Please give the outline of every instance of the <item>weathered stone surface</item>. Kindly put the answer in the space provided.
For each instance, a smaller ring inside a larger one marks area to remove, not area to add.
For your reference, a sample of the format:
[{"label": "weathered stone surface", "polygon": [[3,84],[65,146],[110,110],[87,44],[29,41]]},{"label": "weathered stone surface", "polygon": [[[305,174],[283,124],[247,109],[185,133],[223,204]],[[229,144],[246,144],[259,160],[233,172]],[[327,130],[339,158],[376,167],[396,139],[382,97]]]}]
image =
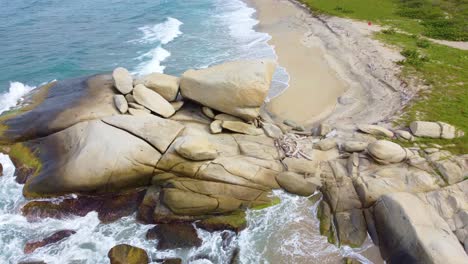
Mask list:
[{"label": "weathered stone surface", "polygon": [[231,115],[223,113],[222,113],[215,115],[214,119],[217,120],[225,121],[229,121],[244,122],[241,118]]},{"label": "weathered stone surface", "polygon": [[101,121],[92,121],[90,122],[83,122],[47,137],[36,140],[33,145],[39,153],[40,160],[44,161],[43,165],[37,176],[28,179],[23,190],[25,195],[32,196],[55,195],[76,192],[108,192],[148,184],[155,166],[161,155],[157,150],[144,141],[122,130],[106,124]]},{"label": "weathered stone surface", "polygon": [[440,188],[436,177],[425,171],[414,167],[402,166],[394,166],[377,167],[377,169],[370,171],[362,172],[360,176],[356,179],[355,184],[356,189],[365,207],[369,207],[381,196],[387,194],[398,192],[424,192]]},{"label": "weathered stone surface", "polygon": [[250,135],[254,135],[254,136],[263,134],[262,130],[257,128],[250,124],[247,124],[243,122],[233,121],[223,121],[221,125],[223,128],[234,132]]},{"label": "weathered stone surface", "polygon": [[181,248],[199,247],[202,243],[202,240],[198,236],[196,231],[192,224],[188,223],[173,223],[169,224],[159,224],[153,228],[147,231],[146,239],[157,239],[158,241],[157,250],[163,250]]},{"label": "weathered stone surface", "polygon": [[368,145],[368,153],[378,162],[384,164],[395,163],[402,162],[407,156],[406,150],[399,145],[390,141],[384,140],[379,140],[375,142]]},{"label": "weathered stone surface", "polygon": [[246,216],[244,211],[238,210],[231,214],[227,215],[215,216],[205,219],[196,222],[196,226],[211,232],[216,231],[231,230],[237,233],[243,230],[247,226],[247,222],[245,218]]},{"label": "weathered stone surface", "polygon": [[305,179],[304,176],[293,172],[284,172],[277,174],[276,179],[280,186],[287,191],[291,193],[303,196],[309,196],[313,194],[316,190],[317,186],[310,182]]},{"label": "weathered stone surface", "polygon": [[[132,103],[128,103],[128,106],[135,109],[146,109],[145,107],[137,103],[133,102]],[[149,113],[150,113],[149,109],[148,112]]]},{"label": "weathered stone surface", "polygon": [[161,152],[165,152],[169,146],[179,134],[183,130],[184,126],[178,122],[161,118],[154,115],[131,116],[129,115],[120,115],[116,116],[112,116],[101,119],[103,122],[126,131],[142,139],[149,143]]},{"label": "weathered stone surface", "polygon": [[193,123],[204,124],[209,125],[212,121],[212,120],[203,114],[200,109],[200,105],[197,104],[192,102],[187,101],[184,105],[184,107],[175,113],[170,119],[173,120],[181,122],[188,122]]},{"label": "weathered stone surface", "polygon": [[172,105],[165,99],[160,95],[141,84],[135,86],[133,93],[134,99],[135,97],[136,102],[144,106],[154,112],[162,116],[167,118],[173,115],[175,111]]},{"label": "weathered stone surface", "polygon": [[269,123],[262,123],[262,127],[264,130],[266,135],[274,139],[281,138],[283,135],[283,133],[281,129],[277,126],[273,124]]},{"label": "weathered stone surface", "polygon": [[319,162],[312,160],[293,158],[285,158],[283,161],[288,171],[295,172],[301,174],[307,175],[308,174],[312,175],[315,174],[319,165]]},{"label": "weathered stone surface", "polygon": [[214,119],[215,117],[215,115],[212,109],[208,107],[204,106],[202,106],[202,113],[206,115],[209,118]]},{"label": "weathered stone surface", "polygon": [[120,95],[114,95],[114,103],[116,107],[119,111],[120,113],[125,114],[128,110],[128,104],[124,96],[119,94]]},{"label": "weathered stone surface", "polygon": [[174,144],[175,149],[178,154],[185,158],[196,161],[212,160],[218,157],[218,153],[214,145],[209,141],[207,137],[199,136],[185,136],[183,137],[179,137]]},{"label": "weathered stone surface", "polygon": [[134,84],[136,87],[139,83],[154,91],[160,95],[165,99],[170,102],[175,100],[177,96],[179,89],[179,78],[174,76],[169,75],[155,72],[144,76],[136,80],[135,80]]},{"label": "weathered stone surface", "polygon": [[318,129],[318,135],[323,137],[324,136],[325,136],[330,133],[333,129],[334,128],[330,125],[325,123],[324,123],[320,124],[320,125]]},{"label": "weathered stone surface", "polygon": [[446,151],[436,152],[428,155],[428,159],[437,169],[448,184],[453,184],[462,181],[465,176],[462,167],[460,163],[450,152]]},{"label": "weathered stone surface", "polygon": [[342,144],[342,146],[343,150],[347,152],[361,152],[365,150],[369,144],[367,142],[353,141],[347,141]]},{"label": "weathered stone surface", "polygon": [[415,121],[410,124],[410,128],[413,135],[420,137],[439,138],[441,137],[442,129],[440,125],[438,123],[434,122],[419,121]]},{"label": "weathered stone surface", "polygon": [[340,212],[335,214],[337,233],[339,240],[341,245],[348,245],[352,247],[360,247],[364,242],[367,237],[367,228],[365,219],[361,209],[353,209],[346,212]]},{"label": "weathered stone surface", "polygon": [[383,136],[391,138],[394,136],[394,133],[391,131],[383,127],[375,125],[358,125],[358,129],[363,132],[369,134],[376,136]]},{"label": "weathered stone surface", "polygon": [[129,110],[128,110],[130,114],[130,115],[138,117],[136,116],[149,116],[151,115],[151,111],[145,108],[143,109],[129,108]]},{"label": "weathered stone surface", "polygon": [[205,69],[197,70],[189,70],[182,75],[180,84],[181,92],[184,97],[198,102],[204,105],[222,112],[243,118],[248,121],[256,118],[259,114],[259,107],[262,105],[270,87],[271,80],[275,69],[275,63],[268,61],[257,60],[259,61],[242,61],[230,62]]},{"label": "weathered stone surface", "polygon": [[441,128],[441,131],[440,138],[447,139],[453,139],[457,137],[463,136],[463,132],[459,131],[453,126],[449,124],[442,122],[437,122]]},{"label": "weathered stone surface", "polygon": [[134,98],[132,94],[127,94],[126,96],[125,94],[125,99],[126,99],[128,103],[135,103],[136,101],[135,102]]},{"label": "weathered stone surface", "polygon": [[257,136],[238,134],[232,134],[239,146],[240,151],[242,155],[268,160],[278,160],[282,158],[281,154],[278,151],[274,144],[274,140],[268,137],[264,136]]},{"label": "weathered stone surface", "polygon": [[214,120],[210,125],[210,129],[211,133],[216,134],[218,134],[222,132],[222,122],[224,121],[218,120]]},{"label": "weathered stone surface", "polygon": [[27,254],[33,253],[37,248],[43,247],[53,243],[56,243],[76,233],[76,231],[70,230],[62,230],[56,232],[49,236],[39,241],[29,242],[27,242],[24,248],[24,253]]},{"label": "weathered stone surface", "polygon": [[319,150],[326,151],[336,147],[336,140],[333,138],[328,138],[324,139],[315,144],[314,147],[318,148]]},{"label": "weathered stone surface", "polygon": [[375,221],[379,237],[379,244],[383,258],[390,263],[468,263],[468,257],[455,235],[451,231],[449,226],[433,209],[413,194],[405,193],[395,193],[382,196],[376,204],[374,210]]},{"label": "weathered stone surface", "polygon": [[396,130],[395,133],[396,137],[401,140],[402,138],[402,140],[413,141],[414,139],[413,135],[409,132],[404,130]]},{"label": "weathered stone surface", "polygon": [[114,80],[114,84],[116,89],[124,95],[132,92],[133,88],[133,79],[131,75],[126,68],[118,67],[113,72],[112,76]]},{"label": "weathered stone surface", "polygon": [[113,98],[115,94],[111,75],[96,75],[92,76],[58,81],[34,90],[39,94],[43,94],[43,100],[39,100],[38,105],[31,110],[7,120],[3,123],[9,129],[0,136],[0,142],[12,142],[23,141],[47,136],[72,126],[83,121],[98,119],[107,116],[119,114],[118,110],[115,108]]},{"label": "weathered stone surface", "polygon": [[284,124],[290,127],[294,130],[299,131],[305,131],[305,128],[301,125],[297,124],[296,122],[292,120],[287,119],[283,121]]},{"label": "weathered stone surface", "polygon": [[115,245],[108,253],[108,256],[110,260],[110,264],[146,264],[150,262],[150,260],[146,251],[140,248],[125,244]]},{"label": "weathered stone surface", "polygon": [[170,102],[170,103],[176,112],[177,111],[178,111],[184,106],[185,102],[183,101],[176,101],[174,102]]}]

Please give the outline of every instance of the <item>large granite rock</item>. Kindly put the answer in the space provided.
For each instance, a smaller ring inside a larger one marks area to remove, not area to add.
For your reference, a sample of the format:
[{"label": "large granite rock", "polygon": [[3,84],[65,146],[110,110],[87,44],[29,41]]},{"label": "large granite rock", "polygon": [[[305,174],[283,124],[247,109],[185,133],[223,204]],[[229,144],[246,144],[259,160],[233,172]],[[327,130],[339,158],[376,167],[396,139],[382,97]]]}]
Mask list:
[{"label": "large granite rock", "polygon": [[134,85],[142,84],[148,88],[158,93],[165,99],[170,102],[175,101],[179,90],[179,78],[174,76],[164,74],[155,72],[141,77],[141,78],[135,80]]},{"label": "large granite rock", "polygon": [[43,196],[77,192],[109,192],[136,186],[149,184],[155,166],[161,155],[158,151],[145,141],[125,131],[106,124],[99,120],[97,121],[81,122],[69,128],[49,136],[31,142],[32,148],[39,153],[39,158],[43,162],[42,167],[36,176],[29,178],[24,187],[24,195],[29,196]]},{"label": "large granite rock", "polygon": [[121,93],[125,95],[131,93],[133,89],[133,79],[131,75],[126,68],[118,67],[113,72],[112,76],[113,76],[115,88]]},{"label": "large granite rock", "polygon": [[184,73],[181,78],[180,85],[181,92],[183,97],[196,101],[204,105],[219,111],[243,118],[248,121],[256,118],[259,114],[259,109],[267,95],[275,68],[275,64],[270,61],[242,61],[230,62],[205,69],[197,70],[190,70]]},{"label": "large granite rock", "polygon": [[143,115],[139,116],[123,115],[112,116],[103,118],[102,121],[107,124],[124,130],[146,141],[161,152],[165,152],[169,146],[179,134],[183,130],[184,126],[178,122],[161,118],[154,115]]},{"label": "large granite rock", "polygon": [[448,224],[427,204],[413,194],[407,193],[393,193],[381,197],[376,204],[374,208],[374,214],[379,240],[379,244],[383,258],[390,263],[439,263],[443,264],[448,263],[468,263],[468,257],[457,238],[452,232]]},{"label": "large granite rock", "polygon": [[293,172],[284,172],[277,174],[276,179],[280,186],[287,191],[291,193],[303,196],[309,196],[313,194],[317,189],[316,185],[306,180],[303,175],[298,174]]},{"label": "large granite rock", "polygon": [[144,106],[154,112],[166,118],[172,116],[175,112],[175,110],[171,104],[159,94],[141,84],[139,84],[134,87],[133,95],[136,102]]},{"label": "large granite rock", "polygon": [[6,131],[0,134],[0,142],[14,142],[27,140],[47,136],[72,126],[80,122],[98,119],[107,116],[120,114],[115,107],[113,98],[115,94],[113,87],[114,84],[111,75],[96,75],[94,76],[78,78],[55,82],[44,86],[34,91],[34,96],[39,98],[32,102],[31,105],[39,104],[32,109],[20,115],[15,116],[4,121],[1,125],[6,126]]}]

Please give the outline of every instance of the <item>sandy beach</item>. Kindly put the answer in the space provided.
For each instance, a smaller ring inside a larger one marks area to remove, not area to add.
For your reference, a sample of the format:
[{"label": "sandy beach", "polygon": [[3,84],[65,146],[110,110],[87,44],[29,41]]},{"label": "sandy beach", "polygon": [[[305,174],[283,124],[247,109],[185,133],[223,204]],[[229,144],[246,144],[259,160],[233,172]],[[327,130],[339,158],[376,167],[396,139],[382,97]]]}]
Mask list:
[{"label": "sandy beach", "polygon": [[282,119],[291,119],[300,124],[307,125],[330,114],[335,107],[338,98],[346,89],[346,84],[339,78],[334,70],[330,67],[325,59],[323,50],[315,45],[307,45],[305,37],[308,29],[303,19],[308,13],[288,1],[253,0],[252,4],[257,10],[257,16],[259,20],[258,30],[269,33],[272,37],[269,43],[274,47],[278,57],[279,64],[287,69],[290,76],[289,88],[284,93],[270,101],[267,107],[271,114]]},{"label": "sandy beach", "polygon": [[358,123],[376,123],[390,116],[401,108],[404,104],[415,92],[402,84],[398,76],[401,71],[395,62],[402,59],[399,51],[388,47],[370,37],[372,33],[381,29],[377,26],[369,26],[365,23],[336,17],[312,16],[308,10],[296,2],[288,0],[251,0],[247,2],[257,10],[256,16],[259,22],[256,30],[270,34],[272,38],[269,43],[275,48],[279,64],[285,68],[290,76],[289,87],[284,93],[268,102],[266,108],[278,123],[288,118],[309,128],[320,122],[329,122],[338,127],[352,127]]}]

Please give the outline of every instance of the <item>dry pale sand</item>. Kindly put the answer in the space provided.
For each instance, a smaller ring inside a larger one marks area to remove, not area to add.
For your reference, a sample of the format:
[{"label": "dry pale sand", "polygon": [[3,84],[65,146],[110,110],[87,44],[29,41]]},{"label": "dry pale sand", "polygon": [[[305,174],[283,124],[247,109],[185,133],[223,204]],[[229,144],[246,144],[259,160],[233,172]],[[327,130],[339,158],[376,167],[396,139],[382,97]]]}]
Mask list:
[{"label": "dry pale sand", "polygon": [[270,44],[274,46],[280,66],[285,67],[290,76],[290,87],[281,95],[271,100],[265,108],[278,120],[291,119],[306,126],[315,125],[318,121],[331,123],[334,127],[351,128],[360,123],[377,123],[390,117],[403,107],[418,89],[399,80],[400,69],[395,62],[403,58],[396,49],[388,47],[370,37],[373,32],[380,30],[379,26],[370,26],[365,23],[342,18],[312,15],[308,10],[293,0],[250,0],[248,1],[257,11],[257,17],[260,21],[257,30],[269,33],[272,37]]},{"label": "dry pale sand", "polygon": [[299,9],[293,4],[287,1],[253,0],[252,2],[257,11],[257,16],[260,22],[257,30],[269,33],[272,37],[269,43],[275,48],[279,64],[287,69],[290,78],[289,87],[284,93],[270,101],[267,105],[267,110],[274,116],[284,119],[290,119],[305,125],[309,124],[331,113],[335,106],[338,98],[346,89],[346,84],[340,80],[333,69],[328,66],[322,48],[311,46],[305,46],[304,37],[308,30],[307,26],[303,22],[299,15],[305,11]]}]

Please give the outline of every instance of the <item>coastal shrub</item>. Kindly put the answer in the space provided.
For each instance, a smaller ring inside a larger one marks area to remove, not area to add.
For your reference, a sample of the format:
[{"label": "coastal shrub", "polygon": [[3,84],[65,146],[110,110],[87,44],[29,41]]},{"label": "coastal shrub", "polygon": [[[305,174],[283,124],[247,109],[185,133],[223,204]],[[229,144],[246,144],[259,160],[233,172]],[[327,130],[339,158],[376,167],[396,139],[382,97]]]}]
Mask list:
[{"label": "coastal shrub", "polygon": [[398,63],[401,65],[411,65],[416,67],[420,67],[421,66],[426,62],[428,61],[428,60],[427,56],[425,56],[421,55],[419,51],[415,49],[405,49],[400,53],[406,58]]},{"label": "coastal shrub", "polygon": [[422,48],[428,48],[430,45],[430,41],[426,39],[420,38],[416,41],[416,46]]},{"label": "coastal shrub", "polygon": [[383,34],[392,35],[396,34],[396,29],[392,27],[390,28],[388,28],[381,31]]}]

